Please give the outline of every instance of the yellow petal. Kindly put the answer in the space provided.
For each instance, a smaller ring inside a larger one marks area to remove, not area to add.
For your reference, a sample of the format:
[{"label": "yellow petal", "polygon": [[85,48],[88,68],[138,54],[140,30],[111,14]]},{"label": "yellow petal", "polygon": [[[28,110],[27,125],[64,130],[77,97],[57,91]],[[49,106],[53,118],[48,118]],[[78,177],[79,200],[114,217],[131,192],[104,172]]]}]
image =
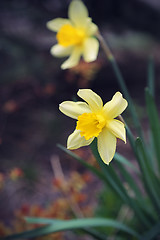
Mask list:
[{"label": "yellow petal", "polygon": [[80,97],[88,103],[90,107],[91,111],[95,112],[99,110],[101,110],[101,109],[103,105],[102,99],[101,99],[99,95],[98,95],[90,89],[80,89],[77,94]]},{"label": "yellow petal", "polygon": [[65,57],[70,55],[73,50],[73,47],[69,46],[71,47],[64,47],[58,44],[57,44],[53,46],[50,51],[53,56],[60,57]]},{"label": "yellow petal", "polygon": [[89,145],[94,139],[94,137],[88,140],[87,140],[83,137],[80,135],[80,131],[79,130],[75,130],[68,138],[67,143],[67,148],[70,149],[75,149],[80,148],[80,147]]},{"label": "yellow petal", "polygon": [[101,157],[104,162],[104,163],[109,164],[109,163],[113,158],[115,153],[116,147],[116,137],[105,128],[104,128],[102,132],[99,135],[97,139],[98,149],[99,153]]},{"label": "yellow petal", "polygon": [[71,55],[61,66],[62,69],[66,69],[71,68],[77,65],[79,62],[81,54],[82,53],[81,48],[75,47],[74,48],[71,54]]},{"label": "yellow petal", "polygon": [[89,113],[90,111],[88,104],[87,104],[84,102],[78,102],[68,101],[64,101],[66,102],[62,102],[59,106],[60,111],[66,115],[72,118],[77,119],[78,117],[79,116],[83,114],[84,113]]},{"label": "yellow petal", "polygon": [[47,28],[51,30],[51,31],[55,31],[55,32],[59,31],[59,30],[63,25],[67,24],[71,24],[71,21],[68,19],[61,18],[57,18],[55,19],[54,19],[50,21],[47,22]]},{"label": "yellow petal", "polygon": [[68,15],[71,21],[77,26],[82,26],[82,27],[86,25],[87,20],[88,16],[88,11],[86,7],[81,0],[73,0],[70,5],[69,8]]},{"label": "yellow petal", "polygon": [[126,100],[123,98],[121,93],[120,92],[116,92],[111,101],[107,102],[104,106],[103,111],[104,109],[104,114],[109,118],[114,118],[121,114],[126,108],[128,104]]},{"label": "yellow petal", "polygon": [[96,60],[98,53],[99,47],[99,43],[97,39],[93,38],[89,38],[85,40],[84,43],[83,55],[84,59],[86,62],[90,62]]},{"label": "yellow petal", "polygon": [[113,135],[115,135],[115,137],[122,139],[126,144],[126,131],[124,125],[125,124],[120,121],[115,119],[112,120],[107,122],[107,126],[108,130],[112,132]]}]

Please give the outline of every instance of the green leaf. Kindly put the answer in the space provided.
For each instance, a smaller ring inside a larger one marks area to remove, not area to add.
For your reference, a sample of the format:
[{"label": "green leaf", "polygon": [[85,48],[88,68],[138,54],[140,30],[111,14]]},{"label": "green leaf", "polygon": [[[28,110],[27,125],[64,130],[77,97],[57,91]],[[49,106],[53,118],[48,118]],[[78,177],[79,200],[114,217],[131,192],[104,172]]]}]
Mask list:
[{"label": "green leaf", "polygon": [[121,175],[125,180],[125,184],[126,182],[129,186],[129,187],[128,191],[132,193],[130,194],[135,196],[132,196],[138,200],[138,201],[142,202],[143,199],[142,194],[137,184],[133,178],[132,173],[129,173],[124,167],[121,163],[117,162],[116,164]]},{"label": "green leaf", "polygon": [[27,222],[31,224],[41,224],[48,225],[57,223],[59,223],[57,222],[62,223],[60,222],[64,220],[61,220],[53,218],[48,218],[34,217],[24,217],[24,220]]},{"label": "green leaf", "polygon": [[[24,218],[25,220],[26,221],[31,224],[52,224],[60,222],[60,224],[63,220],[54,219],[46,218],[30,217],[26,217]],[[83,229],[84,231],[95,238],[99,240],[106,240],[106,236],[104,236],[98,232],[94,230],[88,229]]]},{"label": "green leaf", "polygon": [[156,177],[153,173],[152,175],[152,170],[149,163],[148,156],[145,150],[142,142],[140,138],[137,138],[136,143],[138,158],[139,164],[141,168],[142,174],[143,179],[145,188],[147,193],[151,200],[153,205],[154,208],[155,206],[155,210],[159,212],[160,210],[160,203],[158,194],[159,192],[159,186],[157,189],[157,185],[158,179],[154,178]]},{"label": "green leaf", "polygon": [[111,189],[113,189],[121,198],[124,202],[128,202],[128,199],[125,193],[125,190],[121,182],[118,178],[116,174],[115,174],[113,169],[111,165],[111,163],[109,166],[104,163],[101,158],[97,150],[97,142],[98,141],[94,140],[91,145],[90,144],[93,154],[95,157],[100,166],[102,171],[104,174],[106,178],[106,183],[110,185]]},{"label": "green leaf", "polygon": [[[60,224],[63,220],[54,219],[46,218],[29,217],[28,217],[23,218],[29,223],[32,224],[52,224],[60,222]],[[106,236],[104,236],[98,232],[94,230],[88,229],[83,229],[85,232],[99,240],[106,240]]]},{"label": "green leaf", "polygon": [[155,151],[157,158],[157,164],[159,168],[159,172],[160,170],[160,122],[157,109],[153,98],[148,89],[145,89],[146,104],[147,108],[148,115],[151,131],[151,135],[152,133],[153,140]]},{"label": "green leaf", "polygon": [[123,164],[124,165],[125,165],[132,169],[134,172],[139,173],[138,169],[130,162],[129,163],[128,159],[125,158],[125,157],[118,153],[115,153],[114,157],[115,161],[117,161]]},{"label": "green leaf", "polygon": [[[142,180],[144,178],[143,169],[141,166],[141,161],[139,161],[139,155],[137,151],[137,148],[135,140],[133,135],[132,134],[132,133],[127,125],[126,124],[127,134],[127,135],[129,139],[131,146],[136,158],[138,161],[138,162],[140,169],[140,175],[139,175]],[[146,153],[145,151],[146,161],[147,165],[150,161],[148,160],[150,160],[150,156],[149,152],[150,152],[147,144],[145,142],[145,147]],[[155,179],[155,183],[156,183],[154,186],[157,186],[157,181],[158,183],[159,181],[158,187],[159,189],[160,182],[156,177],[154,173],[154,177],[152,172],[153,179]],[[150,210],[152,213],[152,208],[148,208],[148,211],[147,208],[145,212],[148,213],[146,214],[150,213]],[[152,215],[152,216],[150,215],[151,219],[155,218],[156,217]],[[151,174],[151,171],[149,167],[148,168]],[[149,220],[149,218],[147,218],[145,219]],[[158,193],[158,190],[157,191]]]},{"label": "green leaf", "polygon": [[147,231],[141,239],[142,240],[150,240],[155,239],[155,238],[160,236],[160,222],[157,223],[157,224],[152,227],[149,231]]},{"label": "green leaf", "polygon": [[[115,173],[114,175],[112,168],[110,167],[109,166],[108,171],[103,171],[101,172],[94,167],[89,164],[74,153],[67,149],[63,146],[59,144],[57,146],[62,150],[68,154],[81,163],[85,167],[95,174],[96,175],[107,184],[108,184],[111,189],[117,194],[121,197],[122,200],[130,205],[130,201],[131,201],[126,194],[126,190],[124,189],[123,185],[119,179],[119,177],[118,179]],[[105,165],[106,169],[108,167],[106,164],[104,164],[99,155],[98,155],[100,163],[101,166],[101,163]],[[141,213],[137,208],[137,216],[141,215]],[[113,174],[116,179],[116,183],[114,179],[113,178],[112,180]],[[143,219],[145,220],[143,221],[147,223],[147,220]],[[102,170],[105,169],[105,168],[102,167]],[[91,147],[93,144],[92,142],[92,144]],[[118,182],[118,186],[117,184]],[[131,205],[133,205],[132,203]],[[105,173],[102,173],[103,172]]]},{"label": "green leaf", "polygon": [[[139,180],[135,181],[135,175],[133,175],[133,173],[128,172],[125,168],[120,162],[116,162],[116,164],[120,173],[122,177],[123,178],[125,179],[125,183],[127,183],[129,187],[128,188],[128,192],[132,195],[136,202],[139,206],[146,216],[147,222],[151,224],[155,220],[152,215],[153,213],[153,209],[149,207],[148,205],[146,209],[146,205],[143,203],[145,202],[144,195],[139,188],[139,184],[137,184]],[[149,224],[148,225],[149,227]]]},{"label": "green leaf", "polygon": [[[3,239],[3,240],[7,240],[22,239],[39,237],[45,235],[56,232],[70,230],[81,229],[91,227],[112,227],[119,230],[123,231],[133,236],[137,237],[137,239],[140,239],[140,235],[132,229],[127,226],[124,224],[117,221],[103,218],[90,218],[86,219],[87,218],[83,219],[63,220],[58,220],[57,223],[54,219],[52,224],[34,230],[28,231],[21,233],[8,236],[4,238]],[[28,221],[33,222],[38,224],[40,220],[37,219],[37,222],[36,222],[36,218],[32,219],[28,217]],[[51,219],[48,219],[49,223],[51,223]],[[41,220],[42,223],[44,219]],[[47,220],[44,221],[46,223]]]},{"label": "green leaf", "polygon": [[[125,188],[124,189],[123,185],[117,176],[118,175],[113,172],[114,171],[111,167],[111,165],[108,169],[109,172],[104,171],[104,174],[98,170],[94,167],[89,164],[81,158],[74,153],[67,149],[63,146],[59,144],[57,146],[62,150],[81,163],[85,167],[92,172],[102,180],[109,185],[112,190],[121,197],[122,200],[127,203],[133,207],[133,204],[131,199],[127,196]],[[120,155],[116,155],[119,157],[120,161],[126,164],[128,164],[132,167],[127,160],[125,162],[125,160],[122,156],[120,160]],[[136,208],[136,205],[134,208],[137,213],[137,216],[142,215],[140,210]],[[140,217],[145,223],[146,221],[146,225],[149,225],[149,223],[147,223],[147,218],[145,221],[145,217],[143,220],[143,216],[141,217]],[[102,163],[103,165],[103,162],[100,157],[100,163]],[[116,177],[116,181],[112,179],[113,178],[113,174],[115,179]],[[107,169],[108,166],[105,164],[104,164]],[[117,182],[119,186],[115,183]]]},{"label": "green leaf", "polygon": [[111,163],[109,166],[104,163],[101,158],[98,152],[97,147],[97,143],[95,139],[90,146],[91,146],[92,151],[104,174],[106,178],[106,183],[108,183],[111,188],[119,195],[124,202],[134,210],[135,214],[135,215],[140,221],[140,222],[144,224],[144,226],[148,228],[150,225],[149,221],[145,217],[145,216],[142,211],[134,200],[128,194],[126,190],[123,185],[123,183],[116,173],[115,172],[111,165]]}]

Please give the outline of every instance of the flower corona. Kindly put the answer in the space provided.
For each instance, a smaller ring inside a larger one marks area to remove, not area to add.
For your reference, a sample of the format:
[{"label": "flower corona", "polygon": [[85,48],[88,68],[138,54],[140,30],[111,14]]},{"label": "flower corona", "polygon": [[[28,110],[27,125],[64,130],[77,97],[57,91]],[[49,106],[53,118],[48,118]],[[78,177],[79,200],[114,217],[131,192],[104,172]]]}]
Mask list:
[{"label": "flower corona", "polygon": [[78,117],[77,125],[76,129],[81,131],[80,132],[81,136],[84,136],[86,140],[88,140],[92,137],[98,137],[99,134],[102,130],[106,123],[106,120],[102,113],[84,113]]}]

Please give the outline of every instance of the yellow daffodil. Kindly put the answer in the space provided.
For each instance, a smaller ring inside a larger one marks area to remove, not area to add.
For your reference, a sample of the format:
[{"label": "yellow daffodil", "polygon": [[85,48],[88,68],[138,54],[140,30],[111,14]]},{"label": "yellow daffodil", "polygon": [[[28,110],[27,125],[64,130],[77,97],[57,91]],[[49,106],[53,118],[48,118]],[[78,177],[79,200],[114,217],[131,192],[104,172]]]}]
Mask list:
[{"label": "yellow daffodil", "polygon": [[124,123],[115,118],[119,116],[126,108],[128,104],[126,100],[122,96],[121,92],[116,92],[111,101],[107,102],[104,106],[101,98],[95,93],[89,89],[82,89],[78,91],[77,95],[87,102],[77,101],[79,102],[68,101],[62,102],[59,107],[60,111],[66,115],[77,120],[76,130],[68,137],[67,146],[68,149],[75,149],[88,145],[93,141],[96,136],[97,138],[98,150],[101,157],[103,161],[107,164],[113,159],[115,153],[116,147],[116,138],[121,138],[126,144],[126,132],[125,128]]},{"label": "yellow daffodil", "polygon": [[57,37],[58,44],[54,45],[51,49],[51,54],[57,57],[62,57],[71,56],[62,64],[61,68],[64,69],[71,68],[77,65],[82,55],[86,62],[90,62],[96,60],[98,52],[99,46],[99,42],[94,36],[98,29],[96,25],[92,23],[92,19],[88,17],[88,11],[84,4],[79,0],[73,0],[70,4],[68,14],[69,19],[57,18],[52,20],[47,23],[47,27],[51,30],[57,32],[56,39]]}]

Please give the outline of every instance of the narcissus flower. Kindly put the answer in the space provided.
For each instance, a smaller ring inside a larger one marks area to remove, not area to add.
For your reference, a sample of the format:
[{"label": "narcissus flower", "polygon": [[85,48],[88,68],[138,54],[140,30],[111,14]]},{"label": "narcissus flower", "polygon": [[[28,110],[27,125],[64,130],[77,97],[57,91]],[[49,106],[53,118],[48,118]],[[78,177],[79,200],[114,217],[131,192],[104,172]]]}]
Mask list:
[{"label": "narcissus flower", "polygon": [[51,54],[57,57],[62,57],[71,56],[62,64],[61,68],[64,69],[71,68],[77,65],[82,55],[86,62],[90,62],[96,60],[99,48],[99,44],[98,40],[94,37],[98,29],[96,25],[92,23],[92,19],[88,17],[88,11],[84,4],[79,0],[73,0],[69,6],[68,15],[69,19],[59,18],[54,19],[48,22],[47,23],[47,27],[51,30],[57,32],[56,39],[57,37],[58,44],[54,45],[51,49]]},{"label": "narcissus flower", "polygon": [[126,108],[128,104],[126,100],[122,96],[121,92],[116,92],[112,99],[103,106],[102,98],[95,93],[89,89],[82,89],[78,91],[77,95],[87,102],[77,101],[79,102],[68,101],[62,102],[59,107],[60,111],[66,115],[77,120],[76,128],[74,132],[68,137],[67,146],[68,149],[75,149],[88,145],[93,141],[96,136],[97,138],[98,150],[101,157],[103,161],[107,164],[113,159],[115,153],[116,147],[116,138],[121,138],[126,144],[126,132],[125,128],[124,123],[115,118],[119,116]]}]

